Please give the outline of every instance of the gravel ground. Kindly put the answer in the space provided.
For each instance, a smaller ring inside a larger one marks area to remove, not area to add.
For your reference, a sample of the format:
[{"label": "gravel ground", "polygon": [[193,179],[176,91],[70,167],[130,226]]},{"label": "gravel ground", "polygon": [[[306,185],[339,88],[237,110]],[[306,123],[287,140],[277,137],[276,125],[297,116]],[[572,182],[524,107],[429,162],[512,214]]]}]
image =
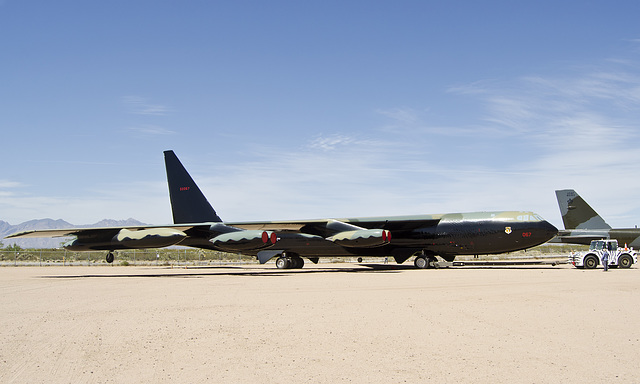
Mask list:
[{"label": "gravel ground", "polygon": [[640,351],[640,269],[578,270],[570,266],[457,267],[434,270],[416,270],[409,266],[336,264],[308,265],[303,270],[278,270],[273,266],[222,266],[202,268],[127,267],[0,267],[0,383],[36,383],[243,382],[280,383],[321,382],[383,383],[426,382],[443,383],[478,382],[505,383],[640,383],[640,369],[636,360]]}]

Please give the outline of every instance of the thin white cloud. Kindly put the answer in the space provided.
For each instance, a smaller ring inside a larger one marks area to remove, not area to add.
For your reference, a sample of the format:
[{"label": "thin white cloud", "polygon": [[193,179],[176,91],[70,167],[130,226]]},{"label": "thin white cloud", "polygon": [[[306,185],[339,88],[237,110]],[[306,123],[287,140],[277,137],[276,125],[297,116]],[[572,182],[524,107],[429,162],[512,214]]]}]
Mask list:
[{"label": "thin white cloud", "polygon": [[0,180],[0,188],[4,189],[8,189],[17,188],[23,186],[23,184],[22,183],[8,180]]},{"label": "thin white cloud", "polygon": [[396,122],[397,124],[404,125],[414,125],[420,121],[419,114],[415,109],[408,107],[395,107],[397,108],[384,109],[380,109],[376,111],[377,113],[385,116]]},{"label": "thin white cloud", "polygon": [[[23,183],[7,180],[0,180],[0,206],[2,206],[3,202],[8,200],[12,198],[18,194],[17,190],[25,185]],[[0,217],[0,220],[2,220],[2,217]]]},{"label": "thin white cloud", "polygon": [[144,125],[140,125],[129,128],[130,130],[141,134],[148,135],[171,135],[177,132],[155,125],[146,124]]},{"label": "thin white cloud", "polygon": [[326,136],[317,136],[310,142],[309,147],[313,149],[319,149],[327,151],[334,150],[340,147],[346,146],[355,142],[354,138],[345,135],[339,134],[334,134]]},{"label": "thin white cloud", "polygon": [[137,96],[124,96],[122,99],[129,111],[129,113],[140,115],[155,116],[163,116],[168,114],[169,110],[166,106],[157,104],[153,104],[147,101],[145,98]]},{"label": "thin white cloud", "polygon": [[374,111],[377,115],[382,116],[388,121],[378,130],[386,135],[389,139],[396,140],[399,138],[410,137],[414,135],[433,134],[450,136],[462,133],[467,134],[473,134],[474,130],[467,127],[459,127],[436,125],[428,123],[428,116],[430,111],[427,107],[421,109],[404,106],[394,108],[382,109],[378,109]]},{"label": "thin white cloud", "polygon": [[170,223],[171,217],[166,182],[159,181],[154,183],[138,182],[130,182],[125,185],[110,183],[85,190],[82,196],[46,196],[41,194],[21,193],[16,193],[5,196],[0,193],[0,211],[2,215],[0,219],[15,224],[28,220],[46,218],[61,219],[76,225],[89,224],[97,222],[103,219],[126,219],[132,216],[139,221],[161,224]]}]

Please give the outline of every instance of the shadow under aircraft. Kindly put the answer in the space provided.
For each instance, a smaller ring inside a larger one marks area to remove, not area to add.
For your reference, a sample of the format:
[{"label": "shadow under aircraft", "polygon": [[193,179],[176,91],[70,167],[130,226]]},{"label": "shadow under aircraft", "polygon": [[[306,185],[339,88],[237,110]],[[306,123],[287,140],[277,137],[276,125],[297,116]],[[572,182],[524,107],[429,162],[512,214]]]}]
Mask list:
[{"label": "shadow under aircraft", "polygon": [[526,249],[546,242],[557,234],[557,228],[534,213],[526,211],[510,211],[455,213],[424,215],[277,221],[225,222],[220,218],[173,151],[165,151],[164,155],[174,224],[154,226],[130,226],[99,228],[79,228],[25,231],[8,236],[7,238],[76,236],[74,240],[67,242],[63,247],[72,251],[106,250],[108,262],[113,262],[115,250],[168,247],[175,245],[238,253],[254,256],[263,264],[275,257],[277,269],[303,268],[305,258],[316,264],[321,257],[361,257],[368,256],[393,257],[398,265],[413,257],[416,268],[430,268],[438,262],[437,256],[449,262],[459,255],[498,254]]}]

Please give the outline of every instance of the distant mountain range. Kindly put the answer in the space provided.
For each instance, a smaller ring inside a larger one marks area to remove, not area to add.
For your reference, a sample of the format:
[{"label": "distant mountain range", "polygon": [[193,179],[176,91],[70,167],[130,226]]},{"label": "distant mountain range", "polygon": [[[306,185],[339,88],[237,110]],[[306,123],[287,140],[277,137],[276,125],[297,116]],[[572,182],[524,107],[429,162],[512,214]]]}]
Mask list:
[{"label": "distant mountain range", "polygon": [[118,226],[129,226],[148,225],[131,218],[125,220],[120,220],[104,219],[94,224],[82,225],[74,225],[63,220],[43,219],[32,220],[16,225],[12,225],[7,222],[0,220],[0,241],[6,246],[16,244],[23,248],[58,248],[65,242],[70,238],[38,238],[16,239],[4,239],[5,236],[18,232],[40,229],[54,229],[77,228],[109,227]]}]

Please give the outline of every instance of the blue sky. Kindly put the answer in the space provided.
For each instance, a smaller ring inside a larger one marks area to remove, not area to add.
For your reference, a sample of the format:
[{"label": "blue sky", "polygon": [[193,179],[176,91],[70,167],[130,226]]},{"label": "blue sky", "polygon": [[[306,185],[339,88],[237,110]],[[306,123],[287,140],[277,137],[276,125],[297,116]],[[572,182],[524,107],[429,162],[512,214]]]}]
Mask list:
[{"label": "blue sky", "polygon": [[532,210],[561,227],[554,189],[575,188],[612,226],[640,225],[638,142],[640,131],[640,1],[593,1],[577,6],[575,1],[392,1],[56,1],[0,0],[0,123],[2,138],[0,185],[0,219],[15,224],[35,218],[61,218],[75,224],[130,218],[160,225],[171,221],[162,151],[173,148],[223,219],[230,221],[417,214],[493,210]]}]

